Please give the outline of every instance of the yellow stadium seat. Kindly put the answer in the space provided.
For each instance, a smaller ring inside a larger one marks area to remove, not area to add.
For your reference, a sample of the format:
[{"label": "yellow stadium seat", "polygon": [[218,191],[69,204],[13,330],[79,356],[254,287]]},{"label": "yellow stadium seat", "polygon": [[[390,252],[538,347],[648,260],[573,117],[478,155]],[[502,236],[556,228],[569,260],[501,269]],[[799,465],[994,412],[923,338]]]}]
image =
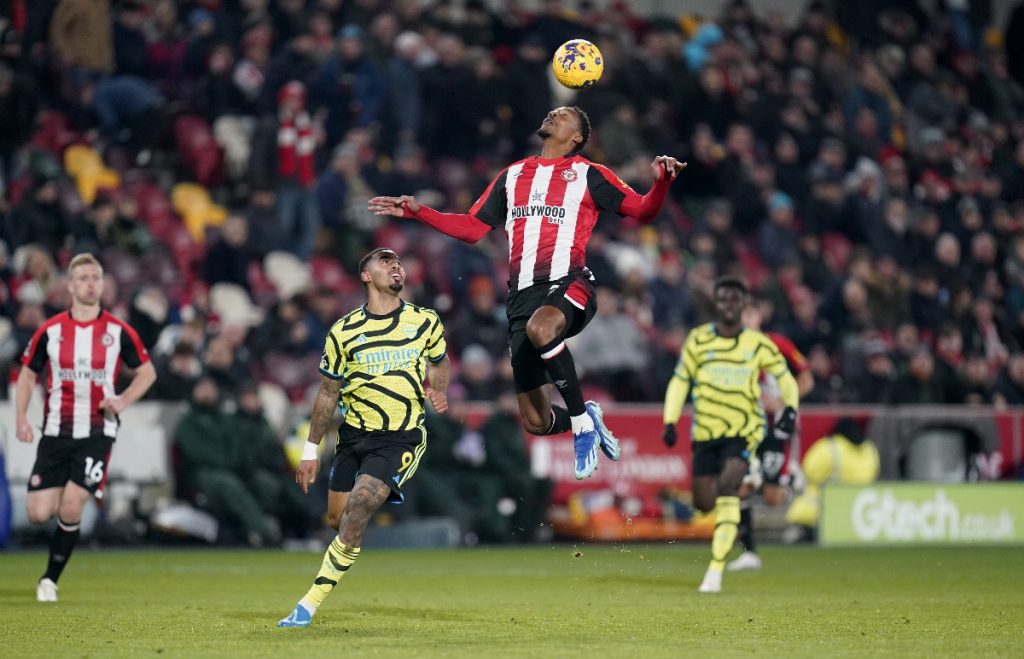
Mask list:
[{"label": "yellow stadium seat", "polygon": [[95,199],[97,190],[101,188],[116,188],[120,186],[121,180],[120,175],[114,170],[106,167],[99,153],[94,149],[85,145],[76,144],[68,147],[64,154],[64,169],[75,178],[76,186],[83,201],[87,206],[91,206]]},{"label": "yellow stadium seat", "polygon": [[203,186],[193,183],[179,183],[172,188],[171,199],[173,208],[182,218],[185,226],[193,240],[199,243],[204,242],[206,227],[222,227],[228,216],[227,210],[222,206],[215,204],[210,197],[209,193]]}]

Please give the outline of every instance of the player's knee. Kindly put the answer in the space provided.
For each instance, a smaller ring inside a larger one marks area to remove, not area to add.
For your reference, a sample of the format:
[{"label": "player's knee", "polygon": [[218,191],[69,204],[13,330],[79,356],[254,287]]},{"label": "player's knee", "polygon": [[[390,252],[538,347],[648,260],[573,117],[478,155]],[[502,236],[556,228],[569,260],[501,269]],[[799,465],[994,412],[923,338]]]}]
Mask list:
[{"label": "player's knee", "polygon": [[703,513],[709,513],[714,509],[715,505],[714,500],[700,496],[694,498],[694,507],[699,511]]},{"label": "player's knee", "polygon": [[551,419],[543,420],[541,416],[531,411],[532,412],[522,415],[522,422],[525,430],[529,433],[535,435],[542,435],[547,432],[551,425]]},{"label": "player's knee", "polygon": [[49,509],[35,508],[29,508],[27,511],[27,516],[30,523],[36,525],[43,524],[53,517],[53,511]]},{"label": "player's knee", "polygon": [[529,320],[526,327],[526,332],[532,344],[537,347],[547,346],[558,337],[560,333],[558,327],[544,318],[534,314]]}]

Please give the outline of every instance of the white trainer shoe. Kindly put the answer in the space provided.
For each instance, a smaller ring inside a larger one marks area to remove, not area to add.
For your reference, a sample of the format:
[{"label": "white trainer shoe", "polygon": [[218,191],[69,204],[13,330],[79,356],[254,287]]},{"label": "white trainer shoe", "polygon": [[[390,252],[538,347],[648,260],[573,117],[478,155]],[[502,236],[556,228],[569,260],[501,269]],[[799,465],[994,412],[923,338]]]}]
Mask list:
[{"label": "white trainer shoe", "polygon": [[744,551],[739,557],[727,564],[727,570],[732,572],[739,571],[753,571],[760,570],[762,566],[762,562],[759,556],[755,553],[748,551]]},{"label": "white trainer shoe", "polygon": [[37,586],[37,601],[42,602],[57,602],[58,600],[57,594],[58,590],[57,584],[48,578],[39,579]]},{"label": "white trainer shoe", "polygon": [[702,582],[699,588],[699,593],[717,593],[721,592],[723,572],[719,571],[709,570],[706,573]]}]

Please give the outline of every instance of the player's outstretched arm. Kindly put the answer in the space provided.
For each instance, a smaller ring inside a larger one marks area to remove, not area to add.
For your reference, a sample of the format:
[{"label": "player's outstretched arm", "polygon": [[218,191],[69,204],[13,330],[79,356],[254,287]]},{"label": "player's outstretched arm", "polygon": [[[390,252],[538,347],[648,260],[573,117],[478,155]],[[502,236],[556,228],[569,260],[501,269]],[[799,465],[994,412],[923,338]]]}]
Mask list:
[{"label": "player's outstretched arm", "polygon": [[669,186],[683,169],[687,166],[687,162],[680,162],[674,157],[662,155],[656,157],[651,164],[654,179],[654,183],[646,195],[641,196],[628,188],[619,209],[619,213],[625,216],[634,217],[644,223],[649,223],[656,217],[664,202]]},{"label": "player's outstretched arm", "polygon": [[308,492],[309,485],[315,482],[319,466],[317,454],[319,444],[326,433],[335,412],[340,394],[340,385],[338,381],[323,374],[321,384],[313,406],[307,440],[303,450],[302,459],[296,473],[296,481],[301,487],[304,493]]},{"label": "player's outstretched arm", "polygon": [[426,374],[428,379],[429,385],[426,389],[426,396],[437,413],[444,413],[448,408],[447,393],[450,377],[450,361],[446,354],[443,359],[435,364],[428,361]]},{"label": "player's outstretched arm", "polygon": [[490,231],[491,227],[480,219],[470,214],[443,213],[417,202],[414,196],[405,195],[398,197],[380,196],[369,199],[368,210],[375,214],[416,219],[432,227],[449,236],[474,244]]}]

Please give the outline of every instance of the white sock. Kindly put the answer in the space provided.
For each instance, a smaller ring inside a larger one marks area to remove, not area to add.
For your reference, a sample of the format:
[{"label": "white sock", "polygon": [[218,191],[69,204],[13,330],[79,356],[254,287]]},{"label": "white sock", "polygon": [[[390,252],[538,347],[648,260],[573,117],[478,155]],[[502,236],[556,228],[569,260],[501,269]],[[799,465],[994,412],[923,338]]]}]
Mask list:
[{"label": "white sock", "polygon": [[300,605],[307,610],[310,614],[314,614],[317,610],[317,606],[304,597],[299,601],[299,605]]},{"label": "white sock", "polygon": [[585,413],[580,415],[570,417],[571,421],[573,435],[576,435],[582,432],[593,431],[594,427],[593,421],[589,414]]}]

